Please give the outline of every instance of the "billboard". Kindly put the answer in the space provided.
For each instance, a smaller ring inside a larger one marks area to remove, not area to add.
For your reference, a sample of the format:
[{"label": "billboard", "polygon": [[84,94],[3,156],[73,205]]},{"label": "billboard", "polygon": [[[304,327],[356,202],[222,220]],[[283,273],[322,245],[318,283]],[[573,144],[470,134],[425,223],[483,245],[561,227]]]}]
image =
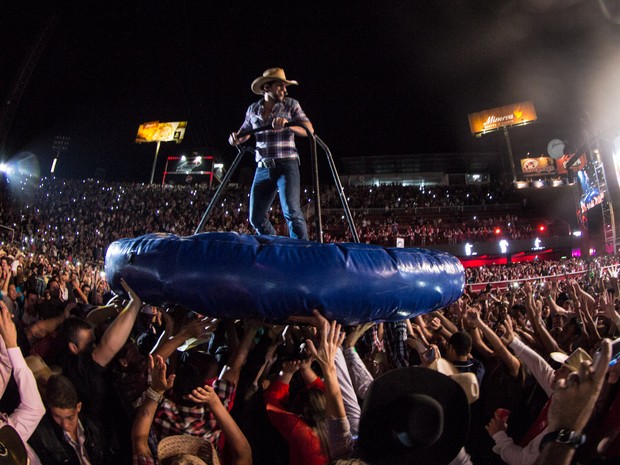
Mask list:
[{"label": "billboard", "polygon": [[182,142],[187,125],[187,121],[173,122],[165,122],[154,121],[150,122],[144,123],[139,126],[135,142],[137,143],[158,142],[165,142],[174,141],[178,143]]},{"label": "billboard", "polygon": [[554,160],[550,157],[541,156],[537,158],[525,158],[520,160],[521,164],[521,169],[524,175],[529,176],[549,175],[553,175],[557,172]]},{"label": "billboard", "polygon": [[[556,162],[557,166],[558,174],[567,174],[567,170],[566,166],[568,162],[573,158],[573,154],[566,154],[559,158]],[[573,172],[577,172],[585,167],[587,162],[586,155],[582,154],[577,160],[570,168]]]},{"label": "billboard", "polygon": [[536,112],[532,102],[526,101],[469,114],[468,116],[470,127],[472,134],[477,135],[483,134],[504,127],[525,124],[537,120]]}]

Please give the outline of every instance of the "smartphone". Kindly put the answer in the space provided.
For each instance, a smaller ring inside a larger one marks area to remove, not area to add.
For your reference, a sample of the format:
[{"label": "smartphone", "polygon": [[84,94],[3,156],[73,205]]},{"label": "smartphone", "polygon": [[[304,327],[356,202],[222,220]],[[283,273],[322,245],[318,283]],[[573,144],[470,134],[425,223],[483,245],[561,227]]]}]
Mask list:
[{"label": "smartphone", "polygon": [[611,359],[609,365],[610,367],[616,365],[620,360],[620,338],[616,338],[612,343]]},{"label": "smartphone", "polygon": [[423,357],[424,357],[426,361],[431,362],[435,360],[435,356],[436,356],[434,347],[432,347],[427,350],[427,351],[423,353]]}]

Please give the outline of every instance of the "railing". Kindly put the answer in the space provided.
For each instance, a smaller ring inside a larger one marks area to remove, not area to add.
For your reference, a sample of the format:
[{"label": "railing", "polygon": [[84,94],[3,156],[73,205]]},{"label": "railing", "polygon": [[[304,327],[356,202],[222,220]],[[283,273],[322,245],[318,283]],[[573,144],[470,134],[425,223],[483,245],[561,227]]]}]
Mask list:
[{"label": "railing", "polygon": [[[503,204],[443,206],[425,207],[399,207],[389,208],[389,212],[399,214],[405,214],[406,211],[409,214],[422,215],[455,213],[459,212],[464,213],[480,214],[482,212],[488,213],[511,212],[520,211],[522,207],[520,203],[507,203]],[[374,208],[358,207],[351,207],[351,211],[363,211],[370,215],[380,215],[386,212],[385,208],[373,207]],[[337,213],[342,211],[338,208],[331,208],[323,207],[322,210],[325,213]]]},{"label": "railing", "polygon": [[[514,284],[519,284],[528,282],[545,281],[557,281],[563,279],[567,279],[577,278],[587,273],[592,270],[581,270],[579,271],[568,272],[554,275],[539,276],[523,278],[518,278],[510,280],[485,282],[467,283],[465,284],[471,291],[478,292],[484,290],[488,284],[494,289],[504,290],[510,287]],[[610,265],[608,266],[602,266],[601,270],[609,269],[616,265]]]},{"label": "railing", "polygon": [[15,229],[4,225],[0,225],[0,228],[5,229],[11,231],[11,242],[14,242],[15,230]]}]

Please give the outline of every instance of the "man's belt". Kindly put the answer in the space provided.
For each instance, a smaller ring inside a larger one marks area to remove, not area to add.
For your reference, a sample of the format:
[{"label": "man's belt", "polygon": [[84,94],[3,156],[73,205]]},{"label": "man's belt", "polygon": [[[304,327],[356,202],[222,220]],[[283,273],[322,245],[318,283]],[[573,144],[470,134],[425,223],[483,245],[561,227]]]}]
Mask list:
[{"label": "man's belt", "polygon": [[294,156],[296,157],[274,158],[264,158],[259,161],[258,162],[258,167],[261,168],[274,168],[283,162],[286,162],[292,160],[298,160],[298,157]]}]

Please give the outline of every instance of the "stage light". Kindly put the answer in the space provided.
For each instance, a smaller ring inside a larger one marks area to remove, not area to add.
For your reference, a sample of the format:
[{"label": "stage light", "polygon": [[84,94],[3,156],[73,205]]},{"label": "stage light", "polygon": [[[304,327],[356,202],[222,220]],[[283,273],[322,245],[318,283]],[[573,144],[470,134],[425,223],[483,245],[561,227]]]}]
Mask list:
[{"label": "stage light", "polygon": [[502,232],[500,228],[495,228],[494,232],[496,235],[500,235]]},{"label": "stage light", "polygon": [[582,235],[582,231],[578,230],[572,232],[572,235],[576,237],[581,237]]},{"label": "stage light", "polygon": [[544,232],[546,228],[545,225],[540,225],[538,228],[540,232]]}]

